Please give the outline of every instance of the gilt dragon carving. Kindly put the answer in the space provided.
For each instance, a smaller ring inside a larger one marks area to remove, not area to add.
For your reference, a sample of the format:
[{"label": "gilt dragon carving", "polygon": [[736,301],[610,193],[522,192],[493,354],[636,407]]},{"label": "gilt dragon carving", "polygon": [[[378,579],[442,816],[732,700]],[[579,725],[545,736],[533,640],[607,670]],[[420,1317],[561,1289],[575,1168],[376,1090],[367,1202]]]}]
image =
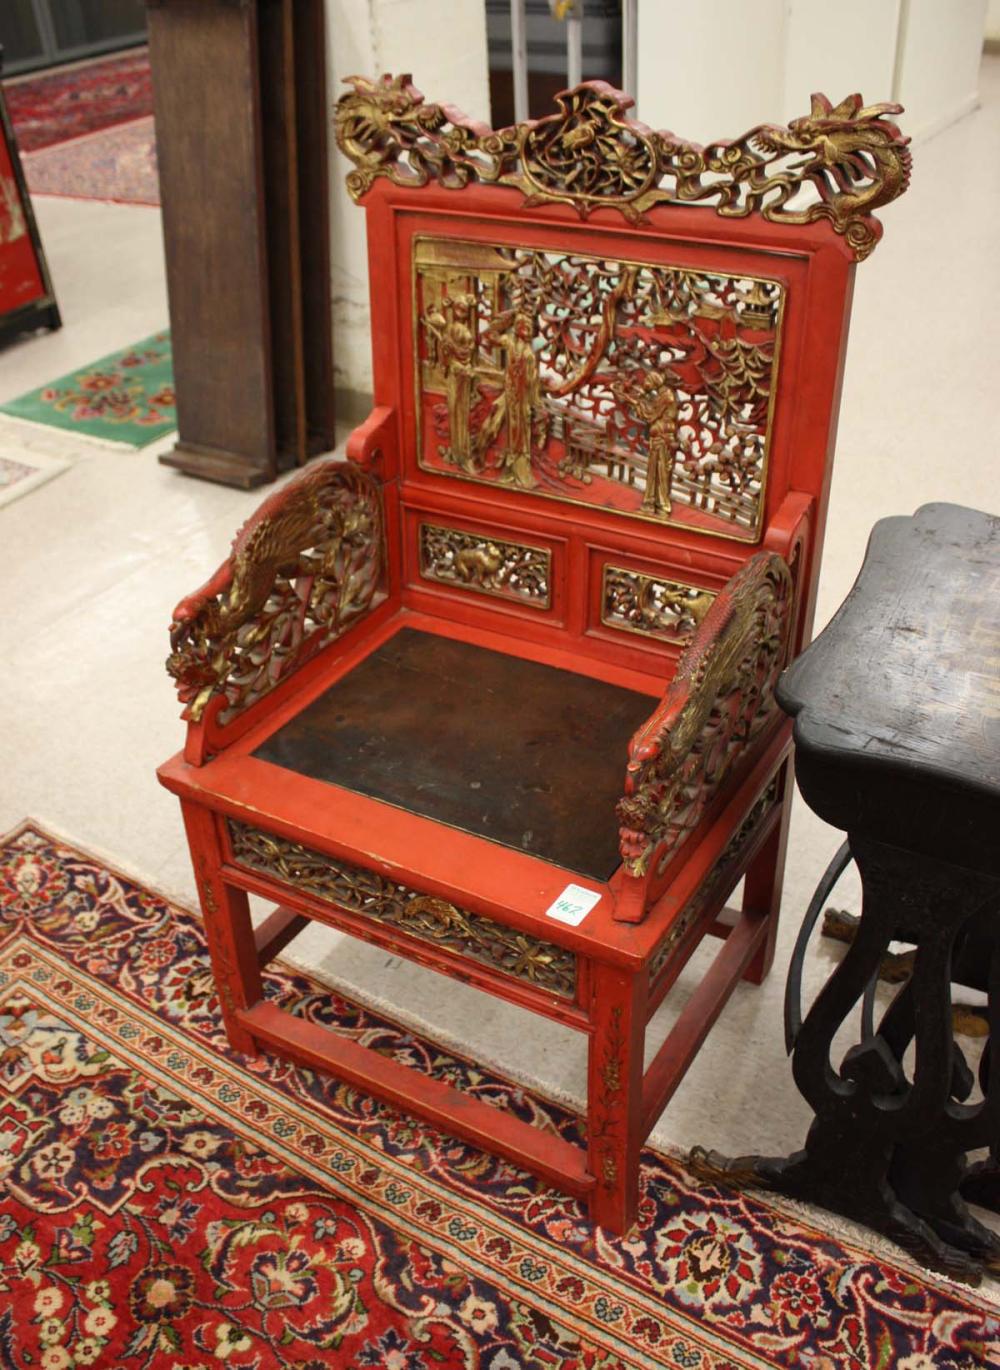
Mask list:
[{"label": "gilt dragon carving", "polygon": [[383,537],[380,495],[375,478],[350,462],[328,462],[305,473],[266,500],[235,537],[231,554],[204,586],[180,602],[173,614],[167,671],[175,679],[186,717],[197,722],[213,696],[226,697],[218,719],[223,724],[258,700],[311,655],[337,637],[371,607],[381,578]]},{"label": "gilt dragon carving", "polygon": [[567,203],[584,216],[596,208],[614,207],[635,224],[655,205],[713,203],[720,216],[743,217],[758,212],[767,220],[794,225],[827,219],[859,261],[871,252],[883,229],[872,213],[906,190],[912,163],[907,141],[891,118],[902,107],[888,103],[865,105],[857,93],[835,105],[823,94],[813,94],[809,113],[783,126],[762,123],[736,139],[699,146],[626,117],[633,101],[602,81],[588,81],[557,96],[558,113],[495,131],[450,107],[426,102],[407,74],[374,80],[353,76],[336,109],[336,137],[341,150],[354,164],[346,183],[356,201],[382,176],[398,185],[418,187],[433,181],[455,190],[473,182],[520,188],[528,204]]},{"label": "gilt dragon carving", "polygon": [[660,705],[630,741],[624,796],[617,805],[623,865],[630,875],[644,876],[654,864],[661,870],[699,821],[727,771],[776,713],[775,684],[786,660],[792,619],[793,585],[789,567],[779,555],[761,551],[748,560],[714,602],[694,636]]}]

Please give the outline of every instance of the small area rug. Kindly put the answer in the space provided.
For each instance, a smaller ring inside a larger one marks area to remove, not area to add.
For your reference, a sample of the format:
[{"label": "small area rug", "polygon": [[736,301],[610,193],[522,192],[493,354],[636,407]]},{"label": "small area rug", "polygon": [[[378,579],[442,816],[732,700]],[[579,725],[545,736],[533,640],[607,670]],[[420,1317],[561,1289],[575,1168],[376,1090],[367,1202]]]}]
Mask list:
[{"label": "small area rug", "polygon": [[165,330],[1,405],[0,411],[26,422],[72,431],[75,435],[133,449],[145,447],[176,428],[175,396],[173,388],[172,355],[169,332]]},{"label": "small area rug", "polygon": [[116,56],[5,81],[5,92],[19,147],[23,154],[153,113],[152,87],[147,47],[141,47]]},{"label": "small area rug", "polygon": [[160,205],[154,122],[153,117],[144,117],[129,123],[91,134],[24,156],[21,161],[31,193],[144,205]]},{"label": "small area rug", "polygon": [[[386,1370],[654,1370],[726,1370],[754,1366],[967,1370],[999,1361],[1000,1325],[985,1298],[854,1247],[751,1196],[699,1183],[669,1157],[645,1152],[640,1221],[624,1241],[587,1225],[579,1206],[512,1167],[411,1121],[356,1090],[270,1059],[237,1057],[223,1042],[200,919],[29,822],[0,843],[0,1317],[0,1363],[15,1370],[83,1365],[160,1370],[200,1367],[382,1367]],[[280,966],[266,977],[269,997],[291,1010],[574,1140],[581,1132],[576,1116]]]},{"label": "small area rug", "polygon": [[67,469],[69,462],[35,452],[0,446],[0,506],[14,501]]}]

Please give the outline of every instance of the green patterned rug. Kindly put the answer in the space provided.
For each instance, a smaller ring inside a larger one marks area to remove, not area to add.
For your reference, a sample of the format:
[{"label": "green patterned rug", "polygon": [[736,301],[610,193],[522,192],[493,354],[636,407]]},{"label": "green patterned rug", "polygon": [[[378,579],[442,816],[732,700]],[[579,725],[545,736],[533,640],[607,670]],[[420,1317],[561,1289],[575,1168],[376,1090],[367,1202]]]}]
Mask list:
[{"label": "green patterned rug", "polygon": [[79,435],[133,448],[143,448],[176,428],[176,418],[170,334],[164,330],[0,406],[0,411],[19,419],[74,432]]}]

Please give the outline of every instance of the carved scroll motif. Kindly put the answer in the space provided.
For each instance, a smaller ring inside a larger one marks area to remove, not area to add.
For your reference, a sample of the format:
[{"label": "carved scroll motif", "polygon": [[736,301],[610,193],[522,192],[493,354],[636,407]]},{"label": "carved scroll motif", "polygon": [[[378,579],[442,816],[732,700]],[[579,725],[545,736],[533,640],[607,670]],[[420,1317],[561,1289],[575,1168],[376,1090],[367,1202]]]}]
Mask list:
[{"label": "carved scroll motif", "polygon": [[776,776],[751,808],[737,831],[730,840],[697,890],[676,919],[667,934],[653,952],[649,964],[649,984],[653,986],[677,947],[684,939],[720,891],[720,884],[763,821],[779,801],[778,794],[779,782]]},{"label": "carved scroll motif", "polygon": [[544,609],[550,606],[551,553],[547,550],[440,526],[421,524],[419,532],[420,574],[427,579],[529,604]]},{"label": "carved scroll motif", "polygon": [[187,719],[199,720],[209,700],[222,694],[226,702],[218,717],[223,724],[261,698],[304,661],[341,634],[373,605],[381,576],[383,544],[380,492],[374,478],[352,463],[329,462],[311,470],[270,497],[237,534],[230,557],[201,589],[182,601],[174,612],[167,670],[174,677]]},{"label": "carved scroll motif", "polygon": [[476,960],[500,972],[572,999],[576,990],[576,959],[573,953],[481,915],[466,911],[443,899],[422,894],[378,874],[231,820],[229,826],[235,860],[296,888],[387,925],[400,928],[412,936]]},{"label": "carved scroll motif", "polygon": [[608,626],[676,642],[684,639],[697,628],[708,612],[716,597],[714,592],[605,563],[603,575],[602,600],[602,623]]},{"label": "carved scroll motif", "polygon": [[414,243],[415,334],[419,462],[430,471],[750,540],[759,536],[785,295],[780,281],[568,252],[420,236]]},{"label": "carved scroll motif", "polygon": [[787,127],[762,123],[736,139],[699,146],[627,118],[632,100],[602,81],[588,81],[556,97],[558,113],[496,131],[470,120],[451,107],[427,103],[406,74],[375,80],[352,76],[337,108],[336,135],[340,148],[356,166],[346,179],[350,193],[357,201],[380,176],[400,185],[418,187],[433,181],[454,190],[473,182],[516,186],[531,204],[554,202],[572,205],[582,217],[597,208],[614,207],[632,224],[657,204],[714,204],[717,214],[740,218],[758,212],[766,219],[795,225],[827,220],[860,261],[870,253],[883,231],[872,212],[905,192],[912,167],[908,141],[888,116],[901,112],[901,106],[886,103],[865,106],[859,95],[849,95],[836,106],[822,94],[813,95],[809,114],[792,120]]},{"label": "carved scroll motif", "polygon": [[787,657],[793,592],[791,576],[785,561],[776,554],[759,552],[748,561],[718,597],[680,661],[677,672],[660,706],[630,742],[624,797],[617,806],[623,863],[630,875],[643,876],[654,861],[661,870],[696,825],[731,765],[767,724],[777,709],[773,689]]}]

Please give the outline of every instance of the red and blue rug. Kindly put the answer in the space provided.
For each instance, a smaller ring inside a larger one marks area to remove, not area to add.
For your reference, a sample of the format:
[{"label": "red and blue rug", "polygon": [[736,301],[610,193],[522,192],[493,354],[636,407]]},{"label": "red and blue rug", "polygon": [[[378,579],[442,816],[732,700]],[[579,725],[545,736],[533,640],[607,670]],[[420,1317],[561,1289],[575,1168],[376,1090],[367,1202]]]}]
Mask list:
[{"label": "red and blue rug", "polygon": [[110,58],[105,58],[7,81],[5,85],[6,99],[20,150],[23,154],[151,114],[153,110],[151,76],[147,47],[141,47]]},{"label": "red and blue rug", "polygon": [[49,147],[25,156],[22,163],[31,193],[130,204],[159,205],[160,199],[154,120],[149,116]]},{"label": "red and blue rug", "polygon": [[[591,1228],[577,1204],[508,1165],[413,1122],[355,1090],[266,1058],[252,1061],[229,1053],[221,1033],[200,920],[88,855],[27,824],[0,844],[0,1364],[19,1370],[88,1366],[169,1370],[198,1367],[381,1367],[385,1370],[613,1370],[664,1367],[723,1370],[755,1366],[967,1370],[1000,1362],[1000,1322],[988,1299],[854,1247],[751,1196],[700,1183],[670,1158],[646,1152],[640,1222],[623,1241]],[[268,992],[280,1005],[578,1141],[578,1118],[295,973],[269,973]]]}]

